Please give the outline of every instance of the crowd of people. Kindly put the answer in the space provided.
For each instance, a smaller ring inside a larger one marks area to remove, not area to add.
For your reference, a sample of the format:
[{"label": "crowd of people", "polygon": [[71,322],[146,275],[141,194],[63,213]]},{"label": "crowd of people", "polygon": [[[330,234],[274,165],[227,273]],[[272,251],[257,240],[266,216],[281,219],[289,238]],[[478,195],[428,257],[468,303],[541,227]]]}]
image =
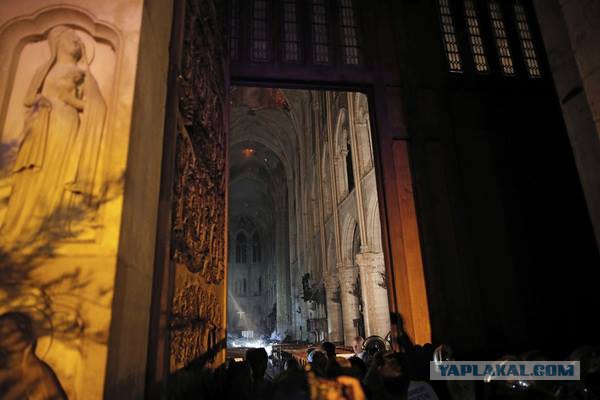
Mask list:
[{"label": "crowd of people", "polygon": [[[270,358],[264,348],[248,349],[243,360],[229,359],[219,372],[215,372],[211,379],[212,388],[203,392],[205,397],[209,393],[217,399],[298,400],[337,399],[360,400],[364,399],[435,400],[501,400],[516,399],[539,400],[549,399],[576,400],[600,400],[600,353],[598,348],[588,347],[577,350],[568,359],[581,361],[581,380],[556,382],[550,381],[496,381],[489,383],[481,381],[430,381],[430,360],[453,360],[449,347],[441,346],[435,348],[431,345],[415,346],[396,352],[376,346],[365,348],[363,338],[357,337],[353,343],[354,354],[348,358],[338,356],[334,343],[326,342],[309,348],[305,363],[289,353],[282,359]],[[513,360],[545,360],[539,352],[530,352],[519,358]],[[188,398],[208,398],[195,394]]]},{"label": "crowd of people", "polygon": [[[173,374],[161,389],[152,394],[152,398],[168,399],[265,400],[363,400],[367,399],[380,400],[394,399],[403,400],[546,400],[600,400],[600,348],[588,346],[577,349],[566,360],[580,362],[580,381],[482,381],[430,380],[430,362],[455,360],[448,346],[413,345],[405,334],[399,339],[401,351],[393,351],[384,339],[356,337],[352,343],[353,353],[350,357],[338,355],[335,344],[328,342],[309,346],[305,357],[286,350],[285,345],[270,357],[264,348],[247,348],[244,357],[232,358],[215,370],[205,368],[207,359],[199,359]],[[30,316],[17,312],[10,312],[0,315],[0,399],[67,399],[66,395],[52,369],[35,355],[36,339]],[[504,361],[546,361],[542,352],[531,351],[519,357],[507,356]]]}]

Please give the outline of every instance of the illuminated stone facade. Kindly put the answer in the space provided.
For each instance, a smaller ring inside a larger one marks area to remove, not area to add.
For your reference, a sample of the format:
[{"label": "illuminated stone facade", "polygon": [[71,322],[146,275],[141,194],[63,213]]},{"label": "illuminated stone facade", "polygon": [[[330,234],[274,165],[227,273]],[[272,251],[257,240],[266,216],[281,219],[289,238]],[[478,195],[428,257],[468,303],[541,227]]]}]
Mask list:
[{"label": "illuminated stone facade", "polygon": [[32,320],[37,343],[36,354],[53,369],[70,399],[98,399],[102,397],[107,361],[117,265],[117,255],[122,214],[124,180],[130,136],[142,14],[142,1],[123,1],[120,8],[106,7],[105,3],[94,1],[30,1],[26,2],[3,2],[0,6],[0,57],[3,61],[0,77],[0,197],[0,312],[16,310],[27,314]]}]

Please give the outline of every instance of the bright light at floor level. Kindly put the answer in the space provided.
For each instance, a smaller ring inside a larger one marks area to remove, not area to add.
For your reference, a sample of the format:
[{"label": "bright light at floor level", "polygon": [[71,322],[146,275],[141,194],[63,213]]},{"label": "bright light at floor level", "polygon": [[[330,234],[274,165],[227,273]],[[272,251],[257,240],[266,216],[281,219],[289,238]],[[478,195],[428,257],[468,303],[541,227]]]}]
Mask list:
[{"label": "bright light at floor level", "polygon": [[263,340],[257,339],[253,339],[240,338],[236,339],[232,339],[228,340],[228,347],[239,348],[264,348],[269,356],[271,356],[272,350],[272,343],[267,342]]}]

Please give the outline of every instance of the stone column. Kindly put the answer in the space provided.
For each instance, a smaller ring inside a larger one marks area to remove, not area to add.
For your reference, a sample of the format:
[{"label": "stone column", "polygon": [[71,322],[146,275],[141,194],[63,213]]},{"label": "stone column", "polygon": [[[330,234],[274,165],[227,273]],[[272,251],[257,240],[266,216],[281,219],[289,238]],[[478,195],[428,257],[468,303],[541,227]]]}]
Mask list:
[{"label": "stone column", "polygon": [[569,1],[565,0],[533,0],[553,79],[560,102],[572,149],[596,238],[597,247],[600,248],[600,176],[597,172],[600,168],[600,59],[597,44],[600,39],[600,4],[594,0]]},{"label": "stone column", "polygon": [[339,283],[336,276],[328,276],[325,281],[326,289],[326,303],[327,311],[328,333],[328,340],[332,342],[342,342],[344,338],[343,335],[342,310],[342,305],[340,296],[342,293],[338,293]]},{"label": "stone column", "polygon": [[359,267],[363,302],[363,313],[365,316],[365,330],[367,336],[374,335],[378,335],[384,337],[390,330],[389,308],[387,292],[387,287],[385,279],[385,266],[383,252],[364,252],[356,255],[356,262]]},{"label": "stone column", "polygon": [[358,274],[358,269],[353,266],[339,265],[337,267],[340,280],[343,323],[344,341],[345,345],[350,345],[353,339],[358,333],[357,327],[355,326],[354,321],[359,318],[359,300],[355,292],[355,285]]},{"label": "stone column", "polygon": [[275,253],[276,259],[277,277],[276,294],[277,302],[276,327],[278,333],[284,337],[289,327],[289,306],[290,302],[289,283],[289,266],[285,251],[286,239],[285,231],[286,227],[285,218],[287,213],[283,210],[278,210],[276,220]]}]

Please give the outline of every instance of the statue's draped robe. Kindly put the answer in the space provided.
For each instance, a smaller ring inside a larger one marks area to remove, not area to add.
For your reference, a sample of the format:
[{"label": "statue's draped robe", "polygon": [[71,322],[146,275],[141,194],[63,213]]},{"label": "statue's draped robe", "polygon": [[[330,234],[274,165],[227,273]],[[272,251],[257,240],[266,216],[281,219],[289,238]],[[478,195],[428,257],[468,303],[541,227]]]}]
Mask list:
[{"label": "statue's draped robe", "polygon": [[24,126],[23,137],[12,172],[13,186],[5,218],[1,230],[0,241],[6,244],[27,243],[40,238],[38,235],[42,229],[49,235],[64,235],[70,218],[81,214],[83,208],[94,196],[94,183],[106,110],[106,106],[93,75],[87,69],[82,84],[84,106],[82,112],[57,97],[57,85],[61,84],[60,80],[69,78],[51,73],[56,66],[56,55],[57,37],[49,40],[52,56],[48,62],[37,69],[25,99],[35,99],[39,93],[50,101],[53,107],[42,107],[37,100],[29,105]]}]

